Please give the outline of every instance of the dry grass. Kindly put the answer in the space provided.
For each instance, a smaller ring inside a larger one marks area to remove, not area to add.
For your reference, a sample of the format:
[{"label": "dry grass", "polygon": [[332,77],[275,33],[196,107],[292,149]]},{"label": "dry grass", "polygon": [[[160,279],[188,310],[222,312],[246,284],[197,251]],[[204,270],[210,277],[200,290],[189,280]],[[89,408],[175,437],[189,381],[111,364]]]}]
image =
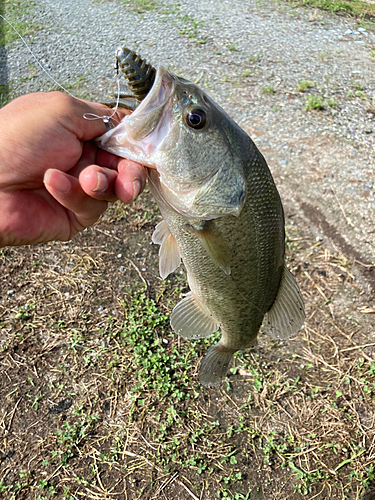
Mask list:
[{"label": "dry grass", "polygon": [[146,197],[130,209],[114,205],[100,224],[78,236],[72,243],[3,250],[0,313],[1,328],[0,487],[5,499],[82,499],[211,499],[215,498],[284,500],[301,498],[370,499],[374,473],[374,408],[375,376],[372,296],[360,275],[361,266],[308,237],[300,225],[289,227],[288,261],[302,289],[307,307],[306,328],[291,341],[281,343],[262,335],[257,349],[238,355],[231,373],[219,389],[206,389],[196,383],[199,360],[213,340],[186,342],[175,337],[168,326],[168,314],[186,287],[183,274],[163,283],[157,276],[157,248],[149,244],[151,231],[158,218],[154,204]]}]

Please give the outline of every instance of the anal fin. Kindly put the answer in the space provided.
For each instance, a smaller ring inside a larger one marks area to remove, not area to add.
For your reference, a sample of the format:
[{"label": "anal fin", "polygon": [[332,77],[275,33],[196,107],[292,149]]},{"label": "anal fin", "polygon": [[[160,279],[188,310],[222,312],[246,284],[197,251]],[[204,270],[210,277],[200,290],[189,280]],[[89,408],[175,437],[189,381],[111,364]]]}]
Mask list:
[{"label": "anal fin", "polygon": [[263,321],[263,329],[273,337],[277,339],[287,339],[299,331],[305,320],[304,303],[298,286],[289,270],[284,263],[284,267],[278,292],[274,303],[271,308],[266,314]]},{"label": "anal fin", "polygon": [[176,305],[173,310],[170,319],[171,326],[176,333],[185,338],[193,339],[204,338],[210,335],[218,330],[219,326],[210,315],[206,312],[190,292],[189,294]]}]

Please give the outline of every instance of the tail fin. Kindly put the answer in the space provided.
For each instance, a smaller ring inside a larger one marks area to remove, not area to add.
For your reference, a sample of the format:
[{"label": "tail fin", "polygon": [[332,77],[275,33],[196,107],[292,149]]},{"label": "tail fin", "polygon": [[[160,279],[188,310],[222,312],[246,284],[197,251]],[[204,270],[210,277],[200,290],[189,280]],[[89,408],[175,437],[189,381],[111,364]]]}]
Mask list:
[{"label": "tail fin", "polygon": [[216,386],[220,384],[227,372],[229,364],[236,350],[227,348],[219,341],[215,346],[211,347],[202,361],[199,373],[199,380],[202,385],[207,386]]}]

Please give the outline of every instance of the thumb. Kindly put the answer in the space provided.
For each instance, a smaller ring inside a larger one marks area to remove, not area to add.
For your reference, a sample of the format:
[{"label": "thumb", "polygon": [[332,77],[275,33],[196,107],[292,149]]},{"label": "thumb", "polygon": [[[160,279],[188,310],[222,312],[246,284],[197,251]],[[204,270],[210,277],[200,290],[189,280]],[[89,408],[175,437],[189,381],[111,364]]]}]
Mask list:
[{"label": "thumb", "polygon": [[118,125],[126,114],[130,114],[130,111],[121,109],[114,112],[114,109],[108,107],[103,104],[91,102],[75,98],[71,98],[71,112],[67,115],[70,118],[65,121],[64,126],[72,132],[80,141],[89,141],[103,134],[108,130],[105,123],[104,118],[111,121],[114,126]]}]

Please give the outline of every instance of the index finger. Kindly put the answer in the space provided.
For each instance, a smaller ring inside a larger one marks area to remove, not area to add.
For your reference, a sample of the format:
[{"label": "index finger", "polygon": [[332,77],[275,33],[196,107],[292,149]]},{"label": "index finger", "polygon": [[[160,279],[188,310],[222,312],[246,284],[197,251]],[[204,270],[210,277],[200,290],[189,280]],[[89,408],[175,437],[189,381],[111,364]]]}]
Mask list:
[{"label": "index finger", "polygon": [[120,166],[122,158],[112,153],[103,150],[99,148],[98,149],[96,155],[96,163],[97,165],[111,169],[117,170],[122,167]]},{"label": "index finger", "polygon": [[115,192],[118,198],[123,202],[127,204],[134,200],[145,188],[147,177],[145,167],[131,160],[124,159],[120,159],[117,169],[119,173],[115,183]]}]

